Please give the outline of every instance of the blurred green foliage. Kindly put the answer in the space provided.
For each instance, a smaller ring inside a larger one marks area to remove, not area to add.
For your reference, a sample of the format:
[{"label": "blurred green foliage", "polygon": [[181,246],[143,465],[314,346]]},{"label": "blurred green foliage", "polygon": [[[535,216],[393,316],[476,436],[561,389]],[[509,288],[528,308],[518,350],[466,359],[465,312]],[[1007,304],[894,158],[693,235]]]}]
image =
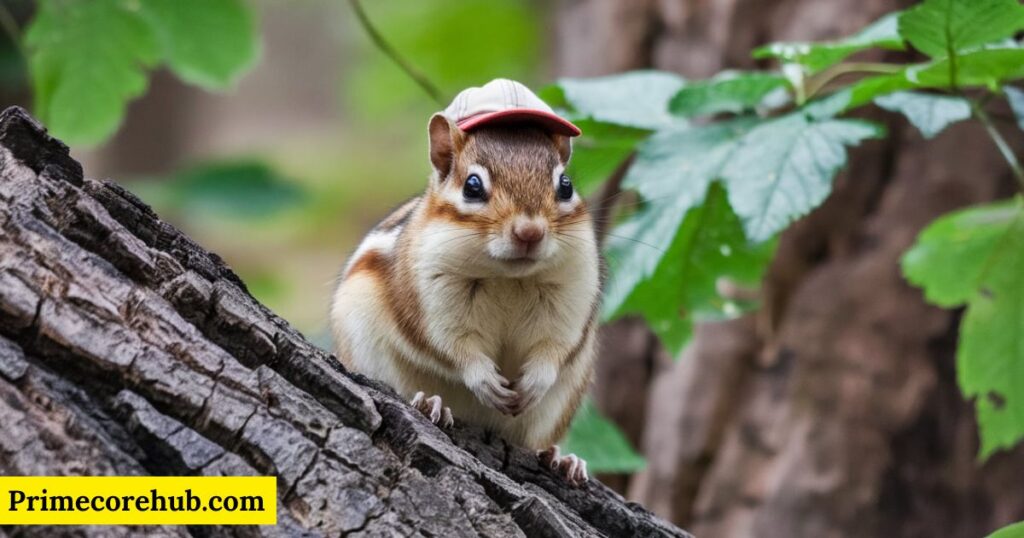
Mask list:
[{"label": "blurred green foliage", "polygon": [[[409,62],[427,75],[449,99],[467,86],[478,86],[493,78],[512,78],[528,84],[537,82],[543,71],[542,11],[533,3],[520,0],[416,0],[375,0],[363,2],[364,8],[381,33]],[[441,107],[425,98],[423,90],[382,53],[371,51],[362,55],[355,69],[344,83],[349,108],[362,120],[372,122],[423,109],[424,105],[433,110]],[[364,39],[362,29],[353,28]]]},{"label": "blurred green foliage", "polygon": [[1024,538],[1024,522],[1020,522],[1004,527],[990,534],[987,538]]},{"label": "blurred green foliage", "polygon": [[578,410],[563,448],[563,452],[577,454],[586,460],[588,468],[591,472],[626,473],[640,470],[646,465],[646,461],[634,451],[625,437],[614,425],[601,415],[590,398],[586,398]]},{"label": "blurred green foliage", "polygon": [[8,89],[14,89],[18,88],[24,83],[25,77],[24,78],[25,70],[21,55],[12,47],[2,47],[0,50],[0,87]]},{"label": "blurred green foliage", "polygon": [[0,7],[0,93],[11,93],[19,91],[25,84],[27,80],[27,72],[24,58],[21,48],[21,43],[17,41],[16,25],[18,15],[30,9],[29,0],[5,0],[5,4]]},{"label": "blurred green foliage", "polygon": [[59,137],[70,143],[93,144],[103,141],[114,133],[122,120],[127,102],[143,94],[148,83],[148,70],[162,62],[184,80],[208,89],[228,88],[256,59],[258,47],[254,16],[244,0],[38,0],[37,11],[24,35],[34,92],[34,113]]},{"label": "blurred green foliage", "polygon": [[279,212],[307,202],[308,194],[300,184],[281,176],[265,162],[253,161],[219,162],[200,165],[180,171],[167,178],[160,178],[137,186],[150,203],[173,212],[188,215],[209,215],[232,218],[272,218]]},{"label": "blurred green foliage", "polygon": [[250,293],[254,296],[261,297],[262,302],[279,300],[291,292],[292,284],[278,273],[274,271],[247,271],[244,277],[244,281]]}]

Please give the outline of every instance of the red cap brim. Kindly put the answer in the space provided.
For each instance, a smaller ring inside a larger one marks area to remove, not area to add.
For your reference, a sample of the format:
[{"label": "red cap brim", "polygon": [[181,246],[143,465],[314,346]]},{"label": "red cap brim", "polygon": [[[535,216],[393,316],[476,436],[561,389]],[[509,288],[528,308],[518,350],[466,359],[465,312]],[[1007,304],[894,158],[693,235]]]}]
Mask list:
[{"label": "red cap brim", "polygon": [[582,132],[577,126],[565,119],[555,114],[546,111],[533,109],[510,109],[501,111],[479,114],[457,122],[457,126],[463,131],[467,132],[486,125],[493,125],[509,123],[527,122],[539,124],[548,131],[558,134],[572,137],[579,136]]}]

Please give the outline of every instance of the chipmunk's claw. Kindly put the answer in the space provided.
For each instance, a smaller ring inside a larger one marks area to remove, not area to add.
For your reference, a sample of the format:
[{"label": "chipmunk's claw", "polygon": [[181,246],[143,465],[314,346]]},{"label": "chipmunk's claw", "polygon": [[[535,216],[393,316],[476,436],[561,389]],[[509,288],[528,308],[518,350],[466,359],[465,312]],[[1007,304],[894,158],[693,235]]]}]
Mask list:
[{"label": "chipmunk's claw", "polygon": [[450,408],[443,405],[440,396],[434,395],[427,397],[423,391],[419,391],[414,396],[410,405],[417,409],[433,423],[444,429],[452,427],[454,423],[453,417]]},{"label": "chipmunk's claw", "polygon": [[538,452],[538,457],[542,464],[548,467],[564,478],[572,486],[577,487],[587,482],[589,478],[586,467],[586,461],[574,454],[570,454],[562,456],[558,445],[553,445],[549,448]]}]

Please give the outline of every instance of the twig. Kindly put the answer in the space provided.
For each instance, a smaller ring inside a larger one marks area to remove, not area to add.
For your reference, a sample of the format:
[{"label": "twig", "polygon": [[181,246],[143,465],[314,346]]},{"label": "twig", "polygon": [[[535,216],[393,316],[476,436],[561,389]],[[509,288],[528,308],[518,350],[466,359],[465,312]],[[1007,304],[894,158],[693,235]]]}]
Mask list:
[{"label": "twig", "polygon": [[976,102],[976,101],[972,100],[970,102],[974,116],[985,126],[986,130],[1007,162],[1020,185],[1024,190],[1024,168],[1005,139],[996,127],[988,113]]},{"label": "twig", "polygon": [[435,85],[423,74],[402,57],[384,38],[369,19],[359,0],[350,0],[353,9],[361,25],[367,33],[377,48],[387,56],[425,91],[435,102],[442,106],[447,104],[441,93]]}]

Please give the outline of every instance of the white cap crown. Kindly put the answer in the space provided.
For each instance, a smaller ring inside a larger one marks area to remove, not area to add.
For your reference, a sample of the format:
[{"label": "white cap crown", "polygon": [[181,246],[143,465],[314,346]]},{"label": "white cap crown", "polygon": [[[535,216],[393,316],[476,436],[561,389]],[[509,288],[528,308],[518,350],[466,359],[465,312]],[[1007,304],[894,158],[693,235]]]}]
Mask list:
[{"label": "white cap crown", "polygon": [[467,132],[484,125],[503,123],[534,123],[554,133],[569,136],[578,136],[581,132],[578,127],[555,113],[552,108],[524,85],[510,79],[495,79],[480,87],[472,87],[461,91],[443,113],[461,129]]}]

